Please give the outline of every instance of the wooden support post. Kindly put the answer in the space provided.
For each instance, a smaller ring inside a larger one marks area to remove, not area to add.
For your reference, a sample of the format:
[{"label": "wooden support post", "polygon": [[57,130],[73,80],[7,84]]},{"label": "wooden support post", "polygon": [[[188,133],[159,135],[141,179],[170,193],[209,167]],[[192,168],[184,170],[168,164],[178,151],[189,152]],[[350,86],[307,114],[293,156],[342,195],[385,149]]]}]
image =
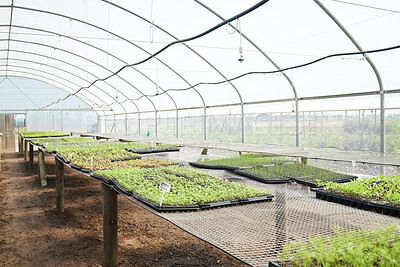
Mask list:
[{"label": "wooden support post", "polygon": [[2,149],[2,138],[0,135],[0,172],[2,169],[2,163],[1,159]]},{"label": "wooden support post", "polygon": [[28,159],[28,144],[27,140],[24,139],[23,141],[24,143],[24,160],[27,161]]},{"label": "wooden support post", "polygon": [[34,158],[33,153],[33,144],[31,143],[29,143],[29,168],[32,169],[33,169],[33,156]]},{"label": "wooden support post", "polygon": [[56,181],[56,206],[57,212],[64,212],[64,165],[61,161],[56,158],[55,157],[55,161]]},{"label": "wooden support post", "polygon": [[110,187],[103,184],[102,183],[103,204],[102,202],[103,208],[103,267],[111,267],[118,266],[118,244],[117,221],[117,192]]},{"label": "wooden support post", "polygon": [[207,155],[208,153],[208,148],[203,148],[202,153],[201,151],[201,155]]},{"label": "wooden support post", "polygon": [[304,157],[301,157],[301,163],[305,165],[308,165],[308,158]]},{"label": "wooden support post", "polygon": [[18,135],[18,153],[21,154],[22,154],[22,142],[21,137],[22,136]]},{"label": "wooden support post", "polygon": [[47,186],[46,168],[45,167],[45,157],[44,153],[42,149],[38,149],[38,165],[39,179],[42,187],[43,186]]}]

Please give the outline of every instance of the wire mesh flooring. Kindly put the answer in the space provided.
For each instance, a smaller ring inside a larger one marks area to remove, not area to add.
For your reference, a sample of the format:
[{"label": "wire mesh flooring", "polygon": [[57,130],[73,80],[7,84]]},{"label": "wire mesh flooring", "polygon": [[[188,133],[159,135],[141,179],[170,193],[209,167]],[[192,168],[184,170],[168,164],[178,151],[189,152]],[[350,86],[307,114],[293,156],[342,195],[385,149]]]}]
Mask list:
[{"label": "wire mesh flooring", "polygon": [[362,228],[372,228],[400,222],[399,218],[358,209],[317,199],[314,192],[309,191],[307,187],[295,184],[271,185],[260,184],[262,188],[273,189],[275,197],[273,201],[256,203],[194,212],[183,212],[163,213],[153,212],[195,236],[210,243],[245,262],[253,266],[266,266],[270,260],[279,259],[284,244],[296,241],[306,241],[309,236],[321,234],[327,236],[333,235],[333,227],[337,226],[349,230],[356,230]]}]

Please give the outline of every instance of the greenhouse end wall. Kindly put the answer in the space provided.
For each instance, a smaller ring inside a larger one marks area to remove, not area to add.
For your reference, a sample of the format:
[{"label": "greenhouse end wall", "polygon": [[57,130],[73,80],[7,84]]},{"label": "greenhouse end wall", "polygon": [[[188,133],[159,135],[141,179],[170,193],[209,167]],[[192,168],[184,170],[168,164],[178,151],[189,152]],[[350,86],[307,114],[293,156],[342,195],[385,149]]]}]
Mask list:
[{"label": "greenhouse end wall", "polygon": [[98,131],[98,124],[97,113],[93,111],[27,111],[26,114],[26,131],[41,131],[58,130],[65,133],[73,132],[77,132],[92,133]]}]

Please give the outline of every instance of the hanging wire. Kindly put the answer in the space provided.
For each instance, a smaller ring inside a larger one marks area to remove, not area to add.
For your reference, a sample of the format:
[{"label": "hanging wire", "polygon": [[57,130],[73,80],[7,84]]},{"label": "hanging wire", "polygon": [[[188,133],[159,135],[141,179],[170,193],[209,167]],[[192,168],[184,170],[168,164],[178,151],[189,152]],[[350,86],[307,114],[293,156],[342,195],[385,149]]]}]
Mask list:
[{"label": "hanging wire", "polygon": [[239,58],[238,60],[241,64],[244,60],[243,56],[242,39],[242,33],[241,28],[240,21],[238,18],[237,22],[238,21],[239,39]]},{"label": "hanging wire", "polygon": [[153,43],[154,39],[155,23],[153,19],[153,0],[151,0],[151,9],[150,18],[151,24],[149,28],[150,28],[150,33],[149,31],[150,38],[150,42]]},{"label": "hanging wire", "polygon": [[155,58],[154,57],[156,69],[156,95],[159,95],[159,91],[158,78],[158,60]]}]

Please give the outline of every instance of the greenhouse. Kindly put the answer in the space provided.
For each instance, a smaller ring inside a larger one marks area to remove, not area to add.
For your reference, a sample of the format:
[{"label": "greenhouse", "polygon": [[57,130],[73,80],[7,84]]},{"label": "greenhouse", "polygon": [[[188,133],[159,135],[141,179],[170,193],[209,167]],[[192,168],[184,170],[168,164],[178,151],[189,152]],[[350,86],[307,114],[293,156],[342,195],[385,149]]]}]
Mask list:
[{"label": "greenhouse", "polygon": [[279,0],[249,1],[169,0],[127,1],[90,0],[52,1],[0,0],[0,235],[0,266],[73,265],[142,266],[400,266],[400,99],[400,2],[393,0]]}]

